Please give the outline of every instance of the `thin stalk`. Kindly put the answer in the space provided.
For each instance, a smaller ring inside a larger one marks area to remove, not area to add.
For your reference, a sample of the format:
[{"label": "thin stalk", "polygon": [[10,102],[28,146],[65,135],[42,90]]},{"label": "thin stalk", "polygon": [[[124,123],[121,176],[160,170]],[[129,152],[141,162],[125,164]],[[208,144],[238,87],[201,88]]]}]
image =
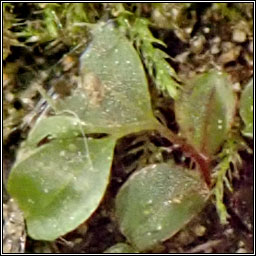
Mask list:
[{"label": "thin stalk", "polygon": [[203,154],[199,152],[193,147],[187,143],[185,139],[181,137],[174,133],[166,127],[159,123],[157,129],[160,134],[182,150],[185,154],[189,155],[198,165],[205,180],[205,181],[209,187],[211,186],[210,171],[210,165],[211,161],[208,157]]}]

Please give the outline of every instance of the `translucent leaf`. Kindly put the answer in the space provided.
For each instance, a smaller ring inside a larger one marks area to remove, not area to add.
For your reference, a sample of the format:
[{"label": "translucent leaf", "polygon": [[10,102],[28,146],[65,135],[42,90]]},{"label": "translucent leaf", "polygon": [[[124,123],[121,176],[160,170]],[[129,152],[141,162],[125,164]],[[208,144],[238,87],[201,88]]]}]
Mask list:
[{"label": "translucent leaf", "polygon": [[48,141],[48,142],[55,139],[74,138],[78,136],[82,136],[85,131],[88,132],[90,131],[90,127],[83,122],[81,122],[78,118],[67,116],[61,115],[59,116],[52,116],[45,118],[40,119],[31,130],[26,141],[22,145],[18,152],[16,159],[16,163],[23,160],[24,158],[28,158],[31,154],[33,154],[35,150],[40,143],[45,143],[44,140]]},{"label": "translucent leaf", "polygon": [[252,139],[253,135],[253,79],[251,79],[251,80],[247,85],[243,91],[241,96],[240,107],[240,114],[245,124],[245,128],[242,132],[244,136],[251,137]]},{"label": "translucent leaf", "polygon": [[[52,116],[45,118],[39,120],[31,130],[25,145],[34,147],[37,146],[40,141],[46,138],[50,140],[56,139],[77,137],[78,135],[82,136],[84,132],[84,134],[88,134],[96,132],[104,133],[105,130],[103,126],[101,130],[95,129],[92,124],[81,120],[77,117],[65,115],[60,115],[56,116]],[[73,113],[69,111],[70,112],[66,114]]]},{"label": "translucent leaf", "polygon": [[116,29],[111,22],[106,25],[98,25],[92,33],[92,40],[88,47],[82,55],[80,59],[80,69],[81,83],[71,96],[67,97],[59,102],[57,106],[59,110],[70,110],[76,113],[83,122],[90,123],[94,126],[96,132],[98,131],[110,133],[119,133],[124,134],[134,132],[130,129],[140,130],[145,129],[151,129],[155,124],[155,119],[152,113],[150,97],[146,78],[140,58],[130,42]]},{"label": "translucent leaf", "polygon": [[182,167],[177,166],[173,163],[163,163],[149,166],[133,174],[123,186],[118,193],[116,200],[116,213],[122,232],[133,246],[141,251],[150,249],[160,242],[172,236],[179,230],[197,213],[201,210],[205,203],[207,197],[208,191],[198,175],[190,173]]},{"label": "translucent leaf", "polygon": [[104,253],[137,253],[137,252],[134,248],[129,245],[125,243],[118,243],[116,244],[104,251]]},{"label": "translucent leaf", "polygon": [[53,116],[42,119],[38,122],[36,124],[30,132],[29,135],[27,143],[31,146],[37,146],[37,142],[38,143],[43,139],[47,137],[50,139],[63,138],[67,138],[76,137],[81,133],[81,129],[82,125],[79,119],[73,117],[65,116]]},{"label": "translucent leaf", "polygon": [[32,238],[40,240],[53,240],[62,235],[74,229],[88,218],[98,206],[102,198],[107,187],[115,142],[112,138],[94,139],[88,140],[88,147],[85,146],[85,142],[83,138],[65,138],[54,140],[35,149],[27,158],[23,158],[15,164],[10,174],[8,182],[8,190],[12,197],[17,200],[19,206],[23,211],[27,223],[28,233]]},{"label": "translucent leaf", "polygon": [[180,129],[181,135],[187,139],[188,143],[195,147],[200,152],[208,156],[215,154],[224,141],[233,121],[236,104],[236,99],[226,75],[222,73],[214,71],[197,76],[196,78],[191,81],[191,86],[188,91],[184,92],[181,96],[179,100],[175,102],[175,112]]}]

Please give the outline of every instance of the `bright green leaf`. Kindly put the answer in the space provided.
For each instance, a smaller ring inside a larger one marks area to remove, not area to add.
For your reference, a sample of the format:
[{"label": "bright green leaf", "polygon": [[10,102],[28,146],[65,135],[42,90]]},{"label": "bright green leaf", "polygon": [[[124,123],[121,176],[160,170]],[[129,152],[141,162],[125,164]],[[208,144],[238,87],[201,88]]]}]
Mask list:
[{"label": "bright green leaf", "polygon": [[104,251],[104,253],[138,253],[134,248],[129,245],[125,243],[118,243],[116,244]]},{"label": "bright green leaf", "polygon": [[107,186],[109,178],[115,140],[111,138],[95,139],[88,140],[88,145],[86,146],[84,138],[66,138],[54,140],[37,148],[27,157],[21,157],[22,160],[17,162],[11,172],[8,182],[8,190],[13,198],[17,200],[20,208],[24,211],[24,215],[27,223],[28,233],[32,238],[40,240],[53,240],[66,233],[72,230],[89,218],[98,206],[103,196]]},{"label": "bright green leaf", "polygon": [[150,129],[155,126],[156,121],[152,113],[150,97],[146,78],[143,66],[137,53],[130,42],[116,29],[111,22],[106,25],[99,24],[92,33],[92,40],[85,52],[82,55],[80,59],[80,67],[81,83],[71,96],[59,101],[57,108],[60,110],[70,110],[77,114],[81,120],[90,123],[94,126],[95,132],[120,133],[121,135],[141,130]]},{"label": "bright green leaf", "polygon": [[186,224],[190,221],[193,216],[201,210],[205,203],[207,197],[208,191],[199,176],[186,170],[182,167],[177,166],[173,163],[163,163],[149,166],[133,174],[123,186],[118,193],[116,200],[116,213],[122,232],[131,244],[141,251],[147,250],[152,248],[158,243],[172,236]]},{"label": "bright green leaf", "polygon": [[244,122],[246,127],[245,128],[242,132],[244,136],[251,137],[252,139],[253,135],[253,80],[252,78],[243,91],[241,96],[240,109],[240,114]]},{"label": "bright green leaf", "polygon": [[175,102],[175,112],[180,129],[181,135],[187,139],[188,143],[195,147],[200,152],[208,156],[211,156],[216,153],[224,141],[233,121],[236,105],[236,99],[226,75],[222,73],[214,71],[212,71],[198,76],[190,82],[190,88],[182,94],[179,100]]}]

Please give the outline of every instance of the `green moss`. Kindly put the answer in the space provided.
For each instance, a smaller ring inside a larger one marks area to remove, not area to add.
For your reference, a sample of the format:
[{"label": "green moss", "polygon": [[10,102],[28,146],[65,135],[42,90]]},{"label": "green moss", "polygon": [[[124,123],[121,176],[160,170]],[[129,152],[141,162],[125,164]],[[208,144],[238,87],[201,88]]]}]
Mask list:
[{"label": "green moss", "polygon": [[3,6],[3,60],[5,60],[11,53],[11,46],[16,46],[23,45],[17,40],[17,36],[11,29],[13,28],[13,24],[17,22],[17,18],[16,20],[14,13],[13,15],[13,6],[9,3],[4,3]]},{"label": "green moss", "polygon": [[138,17],[132,13],[124,9],[123,5],[119,5],[117,13],[117,22],[119,26],[120,30],[127,34],[127,35],[135,45],[137,50],[140,54],[143,60],[149,74],[155,83],[157,88],[173,98],[176,99],[178,95],[178,89],[180,85],[176,82],[179,80],[174,69],[172,67],[168,62],[167,59],[170,58],[166,53],[154,45],[166,46],[161,40],[154,37],[149,29],[150,23],[149,19]]},{"label": "green moss", "polygon": [[233,172],[237,174],[238,172],[238,168],[242,162],[239,152],[239,150],[246,149],[250,151],[244,140],[240,136],[232,134],[228,139],[222,150],[218,155],[219,163],[214,169],[214,176],[213,174],[215,184],[213,188],[213,193],[214,195],[216,208],[221,222],[223,224],[227,224],[229,215],[227,211],[226,207],[224,203],[224,197],[225,187],[231,192],[233,192],[231,181],[233,175],[231,169],[233,169]]}]

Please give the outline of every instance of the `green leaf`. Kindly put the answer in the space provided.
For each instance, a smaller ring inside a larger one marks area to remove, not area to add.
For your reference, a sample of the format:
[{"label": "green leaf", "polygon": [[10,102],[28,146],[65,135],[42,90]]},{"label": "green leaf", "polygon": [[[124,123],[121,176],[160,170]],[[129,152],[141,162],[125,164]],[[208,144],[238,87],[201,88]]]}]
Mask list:
[{"label": "green leaf", "polygon": [[198,75],[191,81],[189,89],[182,94],[179,100],[175,102],[175,112],[180,129],[181,135],[187,139],[188,143],[192,145],[198,151],[207,156],[211,156],[216,153],[224,141],[233,121],[236,105],[236,98],[232,90],[232,87],[228,80],[226,75],[220,72],[212,71],[205,74]]},{"label": "green leaf", "polygon": [[240,107],[240,115],[245,124],[245,129],[242,131],[243,135],[252,138],[253,136],[253,79],[251,79],[249,83],[248,83],[243,91],[241,96]]},{"label": "green leaf", "polygon": [[17,163],[30,156],[30,154],[33,154],[35,150],[38,146],[41,143],[45,140],[52,141],[50,140],[73,138],[84,135],[85,133],[90,131],[90,127],[83,122],[81,122],[78,118],[67,116],[61,115],[59,116],[52,116],[45,118],[40,119],[31,130],[26,141],[22,145],[18,152],[16,159],[16,163]]},{"label": "green leaf", "polygon": [[47,137],[52,140],[58,138],[58,139],[65,138],[77,137],[81,133],[81,129],[83,126],[80,121],[79,119],[72,117],[66,116],[60,115],[62,116],[50,116],[50,117],[39,120],[29,133],[29,136],[27,142],[30,146],[37,146],[38,143],[42,140]]},{"label": "green leaf", "polygon": [[[146,77],[138,55],[128,40],[115,29],[112,23],[103,26],[98,24],[93,32],[93,39],[88,48],[81,58],[81,65],[80,72],[83,79],[71,96],[56,102],[55,108],[60,115],[40,120],[31,131],[28,138],[19,151],[16,162],[11,172],[8,183],[8,189],[11,195],[18,201],[20,208],[24,211],[29,234],[32,238],[42,240],[52,240],[74,229],[88,218],[98,206],[104,194],[108,181],[114,146],[117,138],[129,133],[155,128],[158,124],[152,112]],[[87,142],[85,135],[89,133],[109,133],[115,136],[99,140],[92,139]]]},{"label": "green leaf", "polygon": [[91,124],[94,128],[94,132],[118,133],[122,135],[136,131],[155,128],[156,120],[152,113],[150,97],[146,77],[140,58],[130,42],[116,29],[111,22],[106,25],[99,24],[92,32],[92,40],[80,59],[80,67],[81,83],[71,96],[59,101],[56,107],[60,110],[67,110],[75,112],[81,120]]},{"label": "green leaf", "polygon": [[86,147],[84,138],[64,138],[54,140],[35,149],[30,153],[28,157],[21,157],[11,171],[8,182],[8,190],[12,197],[17,200],[19,206],[23,211],[27,223],[28,233],[33,239],[44,240],[53,240],[66,233],[72,230],[89,218],[98,206],[104,194],[107,187],[115,142],[114,138],[93,139],[89,140]]},{"label": "green leaf", "polygon": [[138,253],[134,248],[129,245],[125,243],[118,243],[116,244],[104,251],[104,253]]},{"label": "green leaf", "polygon": [[190,172],[181,167],[177,166],[172,162],[170,163],[154,164],[134,173],[122,187],[119,192],[116,199],[116,213],[122,232],[131,244],[140,251],[151,249],[158,243],[172,236],[189,222],[192,217],[201,210],[205,203],[207,197],[208,191],[199,176],[195,173]]}]

